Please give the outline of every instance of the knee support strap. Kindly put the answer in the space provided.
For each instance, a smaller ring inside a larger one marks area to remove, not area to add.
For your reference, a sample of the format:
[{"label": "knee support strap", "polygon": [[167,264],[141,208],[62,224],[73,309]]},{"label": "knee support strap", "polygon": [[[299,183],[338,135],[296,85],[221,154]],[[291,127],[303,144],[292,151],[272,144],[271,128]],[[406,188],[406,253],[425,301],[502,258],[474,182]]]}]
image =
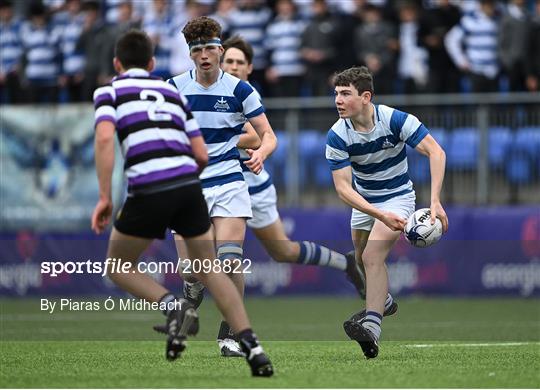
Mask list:
[{"label": "knee support strap", "polygon": [[220,260],[231,259],[229,260],[238,259],[243,259],[243,251],[242,247],[238,244],[232,243],[226,243],[221,245],[217,249],[217,256]]}]

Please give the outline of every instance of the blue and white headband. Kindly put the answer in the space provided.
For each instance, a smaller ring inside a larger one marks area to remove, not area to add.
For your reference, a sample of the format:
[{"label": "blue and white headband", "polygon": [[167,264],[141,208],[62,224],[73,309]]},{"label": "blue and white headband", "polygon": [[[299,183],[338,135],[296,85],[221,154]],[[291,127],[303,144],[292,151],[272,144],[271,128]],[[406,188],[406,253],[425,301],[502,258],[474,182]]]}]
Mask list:
[{"label": "blue and white headband", "polygon": [[203,47],[212,46],[222,46],[221,43],[221,39],[219,38],[213,38],[209,40],[195,40],[188,43],[189,48],[190,52],[195,49],[202,49]]}]

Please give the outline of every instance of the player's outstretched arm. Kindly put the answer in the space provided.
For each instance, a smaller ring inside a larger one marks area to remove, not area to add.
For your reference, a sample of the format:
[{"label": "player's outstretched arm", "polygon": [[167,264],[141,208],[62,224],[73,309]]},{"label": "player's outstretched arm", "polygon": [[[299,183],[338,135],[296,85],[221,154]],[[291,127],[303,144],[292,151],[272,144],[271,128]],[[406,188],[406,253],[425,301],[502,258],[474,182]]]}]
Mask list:
[{"label": "player's outstretched arm", "polygon": [[114,141],[115,125],[109,121],[102,121],[97,124],[96,128],[94,145],[95,147],[95,161],[99,187],[99,199],[92,216],[92,229],[98,234],[104,231],[110,221],[112,213],[112,197],[111,184],[114,165]]},{"label": "player's outstretched arm", "polygon": [[448,231],[448,219],[440,201],[440,194],[444,178],[445,171],[446,155],[444,151],[432,136],[428,134],[416,147],[418,151],[429,158],[431,177],[431,203],[430,207],[431,211],[431,222],[434,223],[437,217],[441,220],[443,227],[443,232]]},{"label": "player's outstretched arm", "polygon": [[253,127],[249,122],[244,125],[244,132],[240,136],[239,143],[238,141],[237,147],[243,149],[258,149],[261,144],[261,140],[257,133]]},{"label": "player's outstretched arm", "polygon": [[347,166],[340,169],[332,170],[332,174],[335,187],[339,197],[348,205],[375,218],[380,220],[391,229],[395,231],[402,231],[406,224],[406,220],[390,212],[384,212],[373,206],[360,195],[352,186],[352,171],[351,166]]},{"label": "player's outstretched arm", "polygon": [[255,173],[258,174],[262,170],[264,161],[270,156],[277,146],[277,139],[265,114],[264,113],[257,116],[250,118],[249,122],[254,128],[261,140],[261,145],[257,150],[249,149],[246,150],[250,156],[250,160],[246,161],[246,166]]}]

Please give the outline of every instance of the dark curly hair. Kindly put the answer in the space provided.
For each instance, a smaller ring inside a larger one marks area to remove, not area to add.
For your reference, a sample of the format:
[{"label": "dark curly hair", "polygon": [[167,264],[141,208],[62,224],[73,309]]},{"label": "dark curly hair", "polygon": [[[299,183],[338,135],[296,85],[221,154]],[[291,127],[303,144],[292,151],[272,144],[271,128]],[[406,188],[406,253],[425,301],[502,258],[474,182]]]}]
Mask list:
[{"label": "dark curly hair", "polygon": [[203,16],[190,20],[183,29],[182,32],[184,35],[187,42],[189,43],[197,39],[208,40],[212,38],[221,37],[221,27],[219,23],[213,19],[205,16]]},{"label": "dark curly hair", "polygon": [[334,77],[334,86],[346,86],[353,85],[357,90],[359,95],[368,90],[373,96],[374,93],[373,78],[367,67],[362,66],[360,67],[353,67],[336,74]]}]

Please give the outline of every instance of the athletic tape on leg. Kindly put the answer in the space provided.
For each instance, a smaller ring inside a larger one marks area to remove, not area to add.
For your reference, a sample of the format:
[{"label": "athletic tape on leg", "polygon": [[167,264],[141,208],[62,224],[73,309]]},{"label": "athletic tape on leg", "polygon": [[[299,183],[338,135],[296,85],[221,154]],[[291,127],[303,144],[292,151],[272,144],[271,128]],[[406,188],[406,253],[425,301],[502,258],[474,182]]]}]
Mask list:
[{"label": "athletic tape on leg", "polygon": [[231,259],[231,260],[236,259],[243,259],[243,250],[241,246],[237,244],[233,243],[225,243],[217,248],[217,256],[220,260]]}]

